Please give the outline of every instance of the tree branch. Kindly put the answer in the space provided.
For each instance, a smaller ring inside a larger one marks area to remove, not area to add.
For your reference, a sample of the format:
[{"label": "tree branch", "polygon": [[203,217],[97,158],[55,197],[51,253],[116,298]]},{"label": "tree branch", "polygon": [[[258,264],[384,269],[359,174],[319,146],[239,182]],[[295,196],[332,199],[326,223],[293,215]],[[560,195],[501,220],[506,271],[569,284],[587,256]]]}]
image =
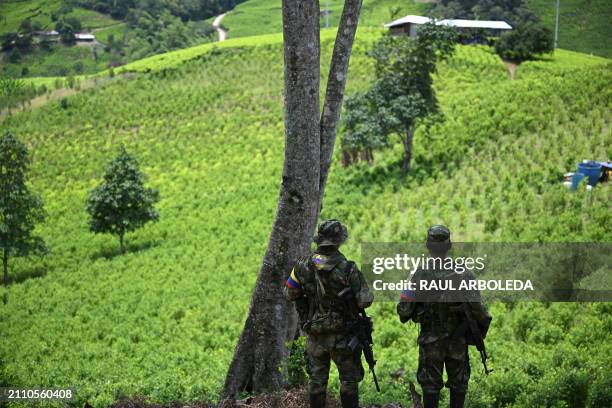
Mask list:
[{"label": "tree branch", "polygon": [[337,34],[329,73],[325,98],[320,124],[321,143],[319,197],[319,211],[322,207],[323,198],[326,183],[332,159],[337,129],[341,111],[349,63],[361,8],[362,0],[346,0],[344,5],[343,12]]}]

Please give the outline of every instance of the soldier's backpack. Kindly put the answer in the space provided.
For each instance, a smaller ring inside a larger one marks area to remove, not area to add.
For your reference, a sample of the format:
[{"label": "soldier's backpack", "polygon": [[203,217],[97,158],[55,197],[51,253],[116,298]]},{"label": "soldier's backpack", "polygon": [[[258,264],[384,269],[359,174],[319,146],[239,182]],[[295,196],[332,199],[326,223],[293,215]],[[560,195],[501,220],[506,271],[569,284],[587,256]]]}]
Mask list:
[{"label": "soldier's backpack", "polygon": [[[305,296],[300,300],[300,304],[296,304],[303,330],[308,334],[319,335],[345,332],[346,323],[344,318],[346,305],[343,299],[337,296],[343,289],[349,286],[350,276],[354,268],[354,263],[348,261],[341,254],[327,259],[325,255],[313,254],[299,261],[300,275],[303,280],[302,284],[304,288]],[[324,258],[324,263],[320,261]]]}]

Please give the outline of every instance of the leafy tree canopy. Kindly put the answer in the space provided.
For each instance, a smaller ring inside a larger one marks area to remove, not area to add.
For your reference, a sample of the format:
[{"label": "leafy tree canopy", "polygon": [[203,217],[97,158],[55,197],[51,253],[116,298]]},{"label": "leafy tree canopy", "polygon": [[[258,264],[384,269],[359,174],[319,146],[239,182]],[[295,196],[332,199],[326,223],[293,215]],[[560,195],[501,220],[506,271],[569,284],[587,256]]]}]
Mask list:
[{"label": "leafy tree canopy", "polygon": [[523,0],[441,0],[431,11],[432,16],[439,18],[469,19],[488,20],[503,20],[509,22],[512,26],[528,22],[535,22],[539,21],[538,17],[530,10],[525,6]]},{"label": "leafy tree canopy", "polygon": [[30,254],[44,254],[47,249],[42,238],[33,234],[36,224],[44,221],[45,215],[41,198],[30,192],[27,185],[27,175],[29,160],[27,147],[10,132],[6,132],[0,138],[0,247],[3,251],[4,261],[4,282],[8,280],[7,262],[9,256],[26,256]]},{"label": "leafy tree canopy", "polygon": [[533,59],[538,55],[551,52],[553,51],[553,46],[552,35],[549,29],[540,24],[532,23],[526,23],[513,30],[505,33],[496,41],[495,46],[496,53],[503,59],[507,61],[519,64],[525,61]]},{"label": "leafy tree canopy", "polygon": [[388,137],[393,134],[398,135],[402,138],[405,148],[404,173],[408,170],[412,145],[412,136],[417,120],[438,112],[438,102],[434,91],[432,74],[436,72],[436,63],[449,57],[454,52],[457,34],[453,28],[430,23],[422,26],[419,30],[418,36],[414,38],[387,35],[377,42],[373,49],[367,54],[375,60],[376,81],[368,92],[356,95],[348,99],[343,122],[345,130],[342,140],[343,148],[350,150],[373,149],[381,147],[388,143]]},{"label": "leafy tree canopy", "polygon": [[91,231],[95,233],[111,233],[119,237],[122,252],[124,252],[124,237],[126,233],[134,231],[151,221],[156,221],[160,218],[154,205],[159,199],[158,190],[144,187],[144,175],[140,170],[136,158],[128,153],[123,145],[121,146],[118,156],[109,164],[104,173],[102,183],[90,192],[87,204],[87,211],[90,216],[89,226]]}]

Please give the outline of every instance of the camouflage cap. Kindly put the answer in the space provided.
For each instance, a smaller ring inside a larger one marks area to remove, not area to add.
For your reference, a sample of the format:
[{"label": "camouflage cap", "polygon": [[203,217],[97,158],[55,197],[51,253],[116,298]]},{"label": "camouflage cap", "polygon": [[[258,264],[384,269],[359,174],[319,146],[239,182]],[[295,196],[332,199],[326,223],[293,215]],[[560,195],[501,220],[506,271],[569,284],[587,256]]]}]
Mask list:
[{"label": "camouflage cap", "polygon": [[339,245],[346,241],[348,237],[348,233],[346,228],[338,220],[332,219],[323,221],[319,226],[317,231],[317,235],[314,237],[314,241],[317,245],[322,246]]},{"label": "camouflage cap", "polygon": [[446,226],[440,225],[435,225],[428,229],[428,236],[427,238],[428,242],[450,242],[450,230]]}]

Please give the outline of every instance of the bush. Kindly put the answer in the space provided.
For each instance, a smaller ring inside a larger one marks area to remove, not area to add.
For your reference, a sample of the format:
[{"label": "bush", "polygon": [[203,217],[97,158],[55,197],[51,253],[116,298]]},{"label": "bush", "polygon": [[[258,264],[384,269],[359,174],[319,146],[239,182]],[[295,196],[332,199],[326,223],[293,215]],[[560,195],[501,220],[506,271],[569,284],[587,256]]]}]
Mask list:
[{"label": "bush", "polygon": [[589,396],[587,405],[589,408],[593,408],[612,407],[612,377],[608,376],[597,378],[597,380],[590,387],[591,391]]},{"label": "bush", "polygon": [[289,347],[288,370],[288,384],[290,388],[295,388],[303,386],[307,384],[307,368],[306,345],[306,337],[302,336],[290,343]]},{"label": "bush", "polygon": [[495,43],[495,52],[504,60],[518,64],[528,60],[534,59],[537,55],[553,51],[552,32],[542,24],[538,23],[527,23],[503,34]]}]

